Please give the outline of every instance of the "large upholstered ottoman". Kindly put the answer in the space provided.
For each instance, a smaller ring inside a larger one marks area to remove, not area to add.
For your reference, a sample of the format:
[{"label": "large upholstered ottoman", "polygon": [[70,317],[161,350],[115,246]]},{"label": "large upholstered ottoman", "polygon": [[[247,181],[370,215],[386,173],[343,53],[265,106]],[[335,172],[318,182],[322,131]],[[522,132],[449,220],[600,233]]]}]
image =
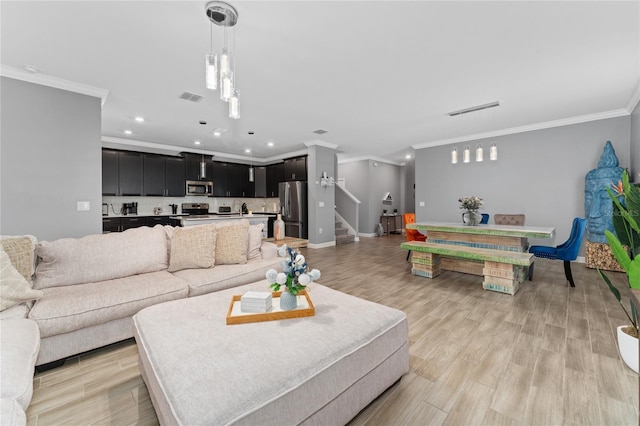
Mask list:
[{"label": "large upholstered ottoman", "polygon": [[314,283],[309,294],[315,307],[315,316],[301,318],[233,325],[226,325],[226,314],[232,295],[252,290],[268,291],[268,284],[264,281],[197,297],[169,302],[146,308],[134,316],[135,335],[140,355],[140,367],[158,417],[162,425],[215,425],[238,424],[268,425],[311,424],[344,424],[408,371],[408,328],[405,314],[400,311],[348,295]]}]

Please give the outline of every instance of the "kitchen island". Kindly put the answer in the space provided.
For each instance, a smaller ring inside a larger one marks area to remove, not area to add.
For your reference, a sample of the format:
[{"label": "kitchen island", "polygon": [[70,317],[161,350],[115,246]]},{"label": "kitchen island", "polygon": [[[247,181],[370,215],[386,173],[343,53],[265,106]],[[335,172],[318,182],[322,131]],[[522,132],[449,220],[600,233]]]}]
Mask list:
[{"label": "kitchen island", "polygon": [[182,227],[201,225],[205,224],[218,223],[222,221],[227,221],[245,219],[249,220],[250,224],[264,224],[263,233],[263,238],[268,238],[268,221],[270,216],[265,214],[245,214],[219,215],[211,214],[209,215],[204,215],[177,217],[174,218],[179,219]]}]

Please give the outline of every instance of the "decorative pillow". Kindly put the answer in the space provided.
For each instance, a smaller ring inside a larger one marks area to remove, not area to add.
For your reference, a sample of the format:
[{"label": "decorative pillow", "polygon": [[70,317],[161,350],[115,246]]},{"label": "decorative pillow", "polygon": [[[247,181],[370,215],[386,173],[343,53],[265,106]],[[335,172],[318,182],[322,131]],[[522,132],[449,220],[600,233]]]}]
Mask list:
[{"label": "decorative pillow", "polygon": [[168,271],[172,272],[184,269],[199,268],[210,268],[214,266],[216,255],[216,237],[217,233],[215,225],[201,225],[190,227],[176,227],[173,231],[171,242],[171,254],[169,264]]},{"label": "decorative pillow", "polygon": [[263,234],[264,224],[260,223],[261,224],[249,225],[248,246],[248,250],[247,259],[249,260],[261,257],[260,247],[261,248]]},{"label": "decorative pillow", "polygon": [[32,236],[7,237],[3,236],[0,240],[0,244],[8,256],[12,264],[25,279],[30,283],[34,272],[35,272],[35,247],[37,240]]},{"label": "decorative pillow", "polygon": [[247,262],[247,255],[249,235],[249,223],[219,227],[217,230],[216,253],[215,263],[220,265],[225,264],[243,264]]},{"label": "decorative pillow", "polygon": [[0,312],[13,306],[27,301],[36,300],[42,297],[43,292],[39,290],[33,290],[27,281],[16,269],[12,264],[6,252],[0,247]]}]

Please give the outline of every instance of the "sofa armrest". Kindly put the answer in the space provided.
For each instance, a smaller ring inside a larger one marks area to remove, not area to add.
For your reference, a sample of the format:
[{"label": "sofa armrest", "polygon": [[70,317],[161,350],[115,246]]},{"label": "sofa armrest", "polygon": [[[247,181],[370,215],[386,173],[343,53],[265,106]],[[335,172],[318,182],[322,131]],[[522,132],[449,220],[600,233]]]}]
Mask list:
[{"label": "sofa armrest", "polygon": [[269,258],[273,258],[277,257],[277,250],[278,248],[276,244],[269,242],[263,241],[260,248],[261,254],[263,259]]}]

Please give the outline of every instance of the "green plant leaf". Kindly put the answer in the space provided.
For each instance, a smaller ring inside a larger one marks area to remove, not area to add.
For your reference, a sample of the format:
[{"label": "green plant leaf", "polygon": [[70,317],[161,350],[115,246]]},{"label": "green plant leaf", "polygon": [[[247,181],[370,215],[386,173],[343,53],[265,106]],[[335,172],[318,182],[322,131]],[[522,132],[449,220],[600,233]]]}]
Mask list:
[{"label": "green plant leaf", "polygon": [[640,255],[631,262],[627,271],[629,282],[630,287],[634,289],[640,289]]},{"label": "green plant leaf", "polygon": [[[633,326],[636,327],[636,322],[632,318],[622,303],[620,292],[618,290],[611,282],[607,276],[599,269],[597,269],[598,273],[608,286],[610,290],[614,295],[618,301],[625,314]],[[635,309],[632,303],[631,310]]]},{"label": "green plant leaf", "polygon": [[630,299],[631,315],[632,323],[637,330],[638,327],[638,313],[637,308],[634,302],[633,303],[633,298]]},{"label": "green plant leaf", "polygon": [[613,253],[616,258],[625,271],[628,271],[629,267],[631,263],[631,260],[627,252],[619,241],[614,234],[607,230],[605,230],[605,235]]}]

